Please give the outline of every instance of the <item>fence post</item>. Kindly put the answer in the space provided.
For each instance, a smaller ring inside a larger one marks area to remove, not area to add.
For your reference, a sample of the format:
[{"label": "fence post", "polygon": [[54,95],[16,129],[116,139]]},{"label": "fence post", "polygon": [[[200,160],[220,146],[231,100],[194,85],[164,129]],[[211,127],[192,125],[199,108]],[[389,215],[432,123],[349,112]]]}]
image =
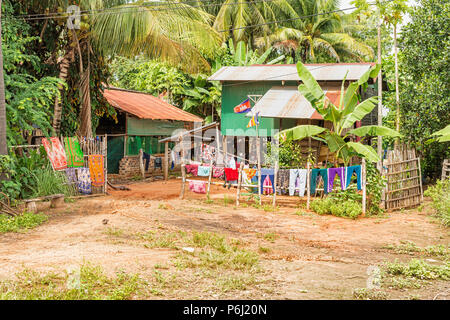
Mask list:
[{"label": "fence post", "polygon": [[211,158],[210,163],[209,169],[210,167],[208,180],[207,193],[207,199],[209,200],[210,187],[211,183],[212,176],[213,170],[213,158]]},{"label": "fence post", "polygon": [[236,206],[239,206],[239,200],[240,196],[241,188],[242,172],[244,164],[243,162],[240,162],[238,178],[237,192],[236,199]]},{"label": "fence post", "polygon": [[362,178],[363,182],[362,189],[363,193],[362,202],[362,212],[364,216],[366,213],[366,174],[366,161],[363,157],[362,162]]},{"label": "fence post", "polygon": [[279,164],[277,159],[275,162],[274,176],[273,193],[273,206],[275,209],[276,205],[276,199],[277,187],[276,189],[277,181],[278,170]]},{"label": "fence post", "polygon": [[310,181],[311,177],[310,172],[310,167],[311,165],[309,161],[307,161],[307,175],[306,179],[307,189],[307,210],[311,209],[310,208],[310,185],[311,185]]}]

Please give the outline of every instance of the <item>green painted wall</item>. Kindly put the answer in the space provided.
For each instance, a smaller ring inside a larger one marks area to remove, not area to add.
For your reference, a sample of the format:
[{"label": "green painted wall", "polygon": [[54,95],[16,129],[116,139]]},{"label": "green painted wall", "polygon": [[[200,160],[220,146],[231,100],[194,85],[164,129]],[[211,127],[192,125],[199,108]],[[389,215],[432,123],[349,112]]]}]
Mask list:
[{"label": "green painted wall", "polygon": [[184,123],[181,121],[165,121],[145,119],[141,119],[127,116],[127,135],[137,135],[135,136],[143,135],[168,136],[172,135],[173,131],[184,128]]},{"label": "green painted wall", "polygon": [[[262,82],[250,82],[246,83],[226,82],[223,83],[222,92],[222,105],[221,128],[222,135],[233,136],[256,136],[256,131],[255,127],[251,128],[246,128],[250,118],[245,116],[247,114],[238,114],[234,113],[234,107],[248,98],[248,95],[264,95],[268,90],[274,86],[278,86],[282,85],[281,81],[266,81]],[[260,136],[264,136],[271,135],[271,130],[275,129],[279,129],[279,119],[275,118],[260,118],[259,133]],[[288,83],[288,82],[284,85],[296,85],[296,82]],[[252,107],[255,105],[251,102]],[[284,122],[282,127],[285,127]]]}]

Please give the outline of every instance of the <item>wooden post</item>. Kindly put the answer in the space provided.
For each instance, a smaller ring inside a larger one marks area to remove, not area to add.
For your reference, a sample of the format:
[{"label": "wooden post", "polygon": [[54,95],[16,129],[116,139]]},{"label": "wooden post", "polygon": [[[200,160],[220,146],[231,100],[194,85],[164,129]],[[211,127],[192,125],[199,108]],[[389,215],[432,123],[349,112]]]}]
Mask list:
[{"label": "wooden post", "polygon": [[258,179],[258,189],[259,203],[261,206],[262,202],[262,198],[261,181],[261,158],[260,141],[258,129],[258,122],[256,118],[256,137],[257,159]]},{"label": "wooden post", "polygon": [[181,167],[182,179],[182,183],[180,195],[180,199],[183,199],[184,197],[185,188],[186,180],[185,160],[184,144],[182,142],[182,137],[180,137],[179,140],[181,151]]},{"label": "wooden post", "polygon": [[278,170],[279,164],[277,159],[275,162],[274,176],[273,193],[273,206],[275,209],[276,205],[276,197],[277,187],[276,189],[277,181]]},{"label": "wooden post", "polygon": [[419,171],[418,173],[420,186],[420,202],[423,202],[423,191],[422,182],[421,169],[420,158],[421,157],[417,158],[418,163],[418,167]]},{"label": "wooden post", "polygon": [[216,148],[217,146],[216,155],[216,164],[218,164],[218,160],[220,152],[220,136],[219,125],[217,122],[216,127],[216,140],[217,144]]},{"label": "wooden post", "polygon": [[209,199],[210,188],[212,176],[213,170],[213,159],[211,158],[209,166],[210,166],[209,177],[208,177],[207,194],[207,199]]},{"label": "wooden post", "polygon": [[238,178],[237,192],[236,199],[236,206],[239,206],[239,202],[241,187],[242,176],[242,172],[244,164],[243,162],[240,162]]},{"label": "wooden post", "polygon": [[223,148],[223,163],[224,167],[226,167],[227,151],[228,147],[227,149],[227,136],[223,136],[223,144],[222,142]]},{"label": "wooden post", "polygon": [[168,141],[166,141],[165,144],[164,161],[164,180],[168,181],[168,176],[169,160],[168,143]]},{"label": "wooden post", "polygon": [[364,158],[362,160],[362,182],[362,189],[363,193],[362,198],[362,212],[364,216],[366,213],[366,174],[366,162]]},{"label": "wooden post", "polygon": [[108,155],[107,148],[107,134],[105,134],[104,139],[104,173],[105,177],[104,188],[104,193],[107,193],[107,166],[107,159]]},{"label": "wooden post", "polygon": [[307,189],[307,210],[311,209],[310,208],[310,184],[311,186],[310,178],[311,180],[310,167],[311,165],[309,161],[307,161],[307,175],[306,179]]}]

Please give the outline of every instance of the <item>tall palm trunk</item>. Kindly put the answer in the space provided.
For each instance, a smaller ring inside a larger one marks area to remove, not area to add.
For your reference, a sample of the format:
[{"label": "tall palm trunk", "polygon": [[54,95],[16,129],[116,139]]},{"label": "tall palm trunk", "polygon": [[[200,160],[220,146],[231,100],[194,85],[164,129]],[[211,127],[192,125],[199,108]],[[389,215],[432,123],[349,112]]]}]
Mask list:
[{"label": "tall palm trunk", "polygon": [[[395,80],[396,100],[396,129],[399,133],[400,127],[400,111],[399,90],[399,81],[398,68],[397,37],[397,24],[394,24],[394,49],[395,69]],[[398,143],[398,137],[395,141],[395,144],[397,147]]]},{"label": "tall palm trunk", "polygon": [[3,69],[3,60],[2,43],[1,36],[2,32],[1,27],[1,16],[2,0],[0,0],[0,155],[4,155],[8,154],[7,142],[6,139],[6,114],[5,91],[4,78]]},{"label": "tall palm trunk", "polygon": [[[66,82],[68,77],[68,71],[71,61],[72,63],[74,52],[73,54],[73,50],[69,50],[59,61],[59,67],[60,71],[59,73],[59,77],[62,81]],[[52,125],[54,129],[56,135],[59,135],[61,127],[62,109],[62,105],[60,99],[56,98],[55,100],[54,107],[53,123]],[[59,87],[60,97],[62,97],[64,88],[61,86]]]},{"label": "tall palm trunk", "polygon": [[80,125],[79,132],[81,136],[92,137],[91,109],[90,88],[90,63],[88,60],[88,66],[81,75],[80,82],[81,107],[80,116]]}]

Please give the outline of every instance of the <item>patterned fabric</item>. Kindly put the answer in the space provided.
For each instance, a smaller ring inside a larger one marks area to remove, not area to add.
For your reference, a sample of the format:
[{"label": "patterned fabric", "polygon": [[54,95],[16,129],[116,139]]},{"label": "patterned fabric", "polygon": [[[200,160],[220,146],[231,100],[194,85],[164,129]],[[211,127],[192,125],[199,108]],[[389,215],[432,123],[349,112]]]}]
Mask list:
[{"label": "patterned fabric", "polygon": [[263,182],[263,194],[268,195],[273,194],[273,187],[271,179],[272,180],[273,180],[273,176],[267,175]]},{"label": "patterned fabric", "polygon": [[51,137],[50,141],[46,138],[42,138],[42,143],[47,153],[47,155],[52,165],[53,169],[57,171],[62,170],[67,168],[67,161],[66,154],[62,145],[60,141],[57,137]]},{"label": "patterned fabric", "polygon": [[78,184],[77,182],[78,190],[79,192],[85,194],[91,194],[92,192],[91,178],[89,168],[78,168]]},{"label": "patterned fabric", "polygon": [[208,166],[199,166],[198,169],[198,176],[209,176],[211,168]]},{"label": "patterned fabric", "polygon": [[280,169],[277,174],[277,186],[278,184],[277,193],[279,190],[279,193],[283,194],[287,194],[289,187],[290,172],[289,169]]},{"label": "patterned fabric", "polygon": [[76,169],[74,168],[66,168],[65,171],[68,183],[70,184],[74,184],[77,183],[78,179],[77,180]]},{"label": "patterned fabric", "polygon": [[213,177],[216,178],[221,178],[224,174],[224,168],[222,167],[213,167]]},{"label": "patterned fabric", "polygon": [[[273,194],[274,176],[274,169],[264,168],[262,168],[261,171],[261,190],[265,190],[264,187],[264,182],[266,181],[266,177],[268,177],[270,181],[270,185],[272,188],[272,192]],[[266,182],[266,186],[268,186],[268,182]],[[268,188],[267,190],[269,190]]]},{"label": "patterned fabric", "polygon": [[256,114],[252,116],[248,124],[247,123],[247,128],[253,127],[254,126],[259,125],[259,121],[258,118],[259,112],[256,113]]},{"label": "patterned fabric", "polygon": [[64,145],[65,151],[67,158],[67,167],[72,167],[74,168],[79,167],[83,167],[84,163],[84,156],[78,140],[77,137],[65,137],[64,140]]},{"label": "patterned fabric", "polygon": [[201,155],[204,160],[209,161],[213,159],[215,154],[215,148],[206,144],[202,144]]},{"label": "patterned fabric", "polygon": [[95,186],[99,187],[104,185],[105,181],[104,168],[104,159],[103,155],[89,155],[89,168],[92,181],[92,185]]},{"label": "patterned fabric", "polygon": [[257,169],[244,168],[243,171],[244,172],[245,172],[247,178],[250,180],[256,175],[257,171]]},{"label": "patterned fabric", "polygon": [[186,172],[186,173],[190,173],[195,176],[197,176],[198,170],[199,165],[197,164],[187,164],[186,166],[185,164]]},{"label": "patterned fabric", "polygon": [[200,181],[189,181],[189,188],[192,192],[199,193],[206,193],[206,182]]}]

